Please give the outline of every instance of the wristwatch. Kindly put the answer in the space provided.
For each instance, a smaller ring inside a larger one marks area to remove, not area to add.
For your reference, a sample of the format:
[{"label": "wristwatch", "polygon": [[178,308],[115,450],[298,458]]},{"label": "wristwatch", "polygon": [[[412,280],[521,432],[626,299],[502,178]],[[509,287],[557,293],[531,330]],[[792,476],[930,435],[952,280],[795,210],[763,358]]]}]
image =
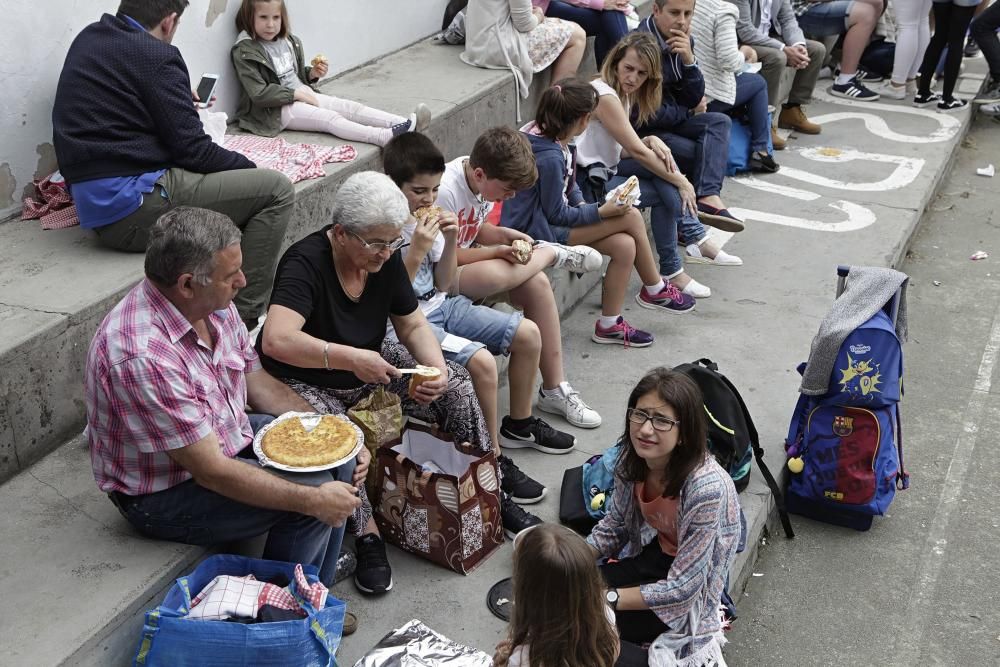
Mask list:
[{"label": "wristwatch", "polygon": [[611,588],[606,591],[606,599],[612,610],[616,611],[619,600],[619,593],[617,589]]}]

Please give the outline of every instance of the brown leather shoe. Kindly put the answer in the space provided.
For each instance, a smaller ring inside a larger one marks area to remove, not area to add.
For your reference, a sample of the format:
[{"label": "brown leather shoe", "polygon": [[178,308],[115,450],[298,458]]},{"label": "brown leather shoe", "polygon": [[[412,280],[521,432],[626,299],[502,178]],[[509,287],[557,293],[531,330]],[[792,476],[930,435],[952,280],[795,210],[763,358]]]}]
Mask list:
[{"label": "brown leather shoe", "polygon": [[810,121],[807,117],[801,106],[794,106],[790,107],[783,107],[779,115],[778,124],[779,128],[784,129],[791,129],[806,134],[815,135],[821,133],[821,126]]},{"label": "brown leather shoe", "polygon": [[774,150],[778,151],[786,149],[786,140],[781,137],[775,128],[771,127],[771,137],[772,143]]}]

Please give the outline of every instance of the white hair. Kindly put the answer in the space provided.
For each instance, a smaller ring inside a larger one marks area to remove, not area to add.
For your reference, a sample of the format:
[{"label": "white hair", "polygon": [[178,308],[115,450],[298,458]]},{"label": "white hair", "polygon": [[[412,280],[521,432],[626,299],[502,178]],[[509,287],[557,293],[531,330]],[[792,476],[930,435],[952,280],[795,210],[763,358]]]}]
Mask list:
[{"label": "white hair", "polygon": [[360,234],[375,226],[391,225],[400,231],[409,217],[409,207],[405,196],[392,180],[384,174],[372,171],[364,171],[351,176],[341,185],[336,194],[332,210],[332,221],[353,232]]}]

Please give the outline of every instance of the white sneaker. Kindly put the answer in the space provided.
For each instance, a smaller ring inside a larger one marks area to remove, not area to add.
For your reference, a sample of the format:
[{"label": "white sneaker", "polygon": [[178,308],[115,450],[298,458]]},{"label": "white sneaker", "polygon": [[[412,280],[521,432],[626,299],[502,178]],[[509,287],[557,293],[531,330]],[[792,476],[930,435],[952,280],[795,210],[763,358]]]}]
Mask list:
[{"label": "white sneaker", "polygon": [[872,85],[871,89],[878,93],[883,97],[896,100],[902,100],[906,98],[908,90],[907,86],[895,86],[888,80],[883,81]]},{"label": "white sneaker", "polygon": [[715,258],[709,258],[703,255],[698,244],[690,244],[685,247],[686,259],[687,262],[720,266],[739,266],[743,265],[743,260],[739,257],[728,253],[721,249],[718,252]]},{"label": "white sneaker", "polygon": [[556,257],[552,267],[557,268],[562,268],[572,272],[581,273],[599,270],[603,265],[603,256],[595,249],[584,245],[568,246],[552,242],[542,241],[537,243],[536,247],[550,247],[555,253]]},{"label": "white sneaker", "polygon": [[711,297],[711,289],[707,286],[700,283],[694,279],[692,277],[684,288],[679,288],[682,294],[686,294],[697,299],[707,298]]},{"label": "white sneaker", "polygon": [[432,113],[429,107],[423,103],[419,103],[415,108],[414,112],[411,116],[412,120],[411,131],[420,132],[425,132],[431,121],[432,117]]},{"label": "white sneaker", "polygon": [[537,406],[540,410],[565,417],[569,423],[582,428],[595,428],[601,425],[602,419],[598,413],[583,402],[578,392],[573,389],[568,382],[563,381],[558,387],[555,394],[544,394],[540,387],[538,397]]}]

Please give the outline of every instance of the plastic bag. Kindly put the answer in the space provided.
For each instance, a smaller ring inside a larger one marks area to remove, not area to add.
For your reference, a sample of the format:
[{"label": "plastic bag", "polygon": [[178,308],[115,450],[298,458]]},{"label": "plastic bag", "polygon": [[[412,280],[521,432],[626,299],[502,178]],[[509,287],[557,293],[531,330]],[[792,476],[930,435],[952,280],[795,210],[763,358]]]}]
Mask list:
[{"label": "plastic bag", "polygon": [[224,146],[228,118],[227,114],[223,112],[213,112],[206,109],[199,109],[198,114],[202,121],[205,132],[209,135],[213,142],[220,146]]},{"label": "plastic bag", "polygon": [[[306,599],[297,600],[309,616],[300,620],[251,624],[186,619],[193,597],[218,575],[244,576],[252,573],[258,580],[268,580],[279,574],[292,581],[296,564],[230,555],[214,555],[201,562],[192,573],[176,580],[158,608],[147,611],[134,665],[149,665],[234,667],[248,665],[283,667],[336,667],[335,653],[341,640],[346,604],[328,594],[323,610],[316,610]],[[318,581],[318,571],[313,565],[302,565],[309,583]]]},{"label": "plastic bag", "polygon": [[[400,437],[402,425],[402,415],[400,399],[396,394],[387,391],[380,385],[368,396],[360,401],[347,411],[347,416],[363,431],[365,444],[374,462],[377,448],[385,443]],[[376,467],[372,464],[369,468],[366,484],[369,498],[377,503],[375,480]]]}]

